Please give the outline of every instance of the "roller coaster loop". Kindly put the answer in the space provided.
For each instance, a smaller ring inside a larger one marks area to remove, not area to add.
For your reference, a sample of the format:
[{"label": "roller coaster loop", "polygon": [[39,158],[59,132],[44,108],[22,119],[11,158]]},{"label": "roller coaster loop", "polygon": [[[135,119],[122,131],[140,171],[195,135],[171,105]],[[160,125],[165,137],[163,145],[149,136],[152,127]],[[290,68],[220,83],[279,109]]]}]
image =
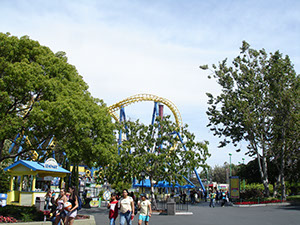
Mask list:
[{"label": "roller coaster loop", "polygon": [[169,100],[155,95],[149,94],[138,94],[127,98],[123,100],[108,107],[110,115],[117,121],[119,121],[120,119],[121,118],[117,115],[117,111],[121,109],[121,108],[137,102],[148,101],[152,101],[160,103],[162,103],[168,107],[171,111],[175,119],[175,121],[178,127],[182,127],[183,124],[182,121],[181,115],[175,104],[170,101]]}]

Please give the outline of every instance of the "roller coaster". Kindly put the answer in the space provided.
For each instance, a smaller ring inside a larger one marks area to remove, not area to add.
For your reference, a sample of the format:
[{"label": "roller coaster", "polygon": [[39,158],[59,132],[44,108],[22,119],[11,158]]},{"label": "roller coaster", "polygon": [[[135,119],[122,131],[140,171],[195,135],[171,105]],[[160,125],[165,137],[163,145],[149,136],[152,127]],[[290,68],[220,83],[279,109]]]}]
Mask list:
[{"label": "roller coaster", "polygon": [[[179,129],[178,131],[174,131],[173,134],[175,134],[183,145],[184,149],[187,151],[186,147],[185,146],[181,137],[180,131],[183,125],[181,115],[176,105],[167,99],[155,95],[149,94],[138,94],[127,98],[108,107],[110,115],[118,122],[126,121],[125,107],[135,103],[146,101],[150,101],[154,102],[154,106],[152,118],[152,124],[154,124],[156,116],[162,116],[163,114],[163,105],[166,105],[171,111],[175,119],[176,124]],[[196,176],[203,191],[205,191],[205,188],[200,178],[196,169],[195,167],[194,170]],[[122,140],[122,131],[119,131],[119,144],[121,144]],[[183,176],[187,182],[188,182],[194,186],[194,184],[187,178]],[[117,113],[119,110],[119,116]]]}]

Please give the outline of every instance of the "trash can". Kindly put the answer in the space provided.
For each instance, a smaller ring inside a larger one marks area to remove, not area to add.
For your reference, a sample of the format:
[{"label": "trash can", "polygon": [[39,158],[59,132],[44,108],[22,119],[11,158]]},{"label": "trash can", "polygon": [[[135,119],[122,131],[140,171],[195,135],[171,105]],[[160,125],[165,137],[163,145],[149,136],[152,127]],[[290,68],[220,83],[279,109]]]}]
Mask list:
[{"label": "trash can", "polygon": [[0,193],[0,206],[4,207],[5,205],[6,207],[7,199],[7,194],[4,193]]},{"label": "trash can", "polygon": [[176,204],[173,198],[172,198],[168,200],[167,203],[167,215],[176,215]]},{"label": "trash can", "polygon": [[38,210],[44,211],[45,203],[45,197],[36,197],[35,206]]}]

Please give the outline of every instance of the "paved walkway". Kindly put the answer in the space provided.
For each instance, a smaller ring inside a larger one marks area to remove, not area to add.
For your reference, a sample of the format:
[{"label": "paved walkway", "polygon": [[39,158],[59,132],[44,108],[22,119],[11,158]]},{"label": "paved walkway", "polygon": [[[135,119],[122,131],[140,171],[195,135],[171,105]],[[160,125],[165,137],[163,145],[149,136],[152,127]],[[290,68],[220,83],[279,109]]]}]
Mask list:
[{"label": "paved walkway", "polygon": [[[230,207],[232,206],[221,207],[218,205],[214,208],[210,208],[207,203],[200,203],[200,204],[189,206],[189,211],[194,213],[191,215],[179,215],[175,216],[159,215],[153,215],[150,220],[150,225],[221,225],[259,225],[300,225],[300,206],[280,205],[253,207]],[[94,208],[90,209],[82,209],[79,214],[90,214],[95,216],[96,224],[99,225],[105,225],[109,224],[108,217],[108,210],[104,208]],[[137,215],[133,221],[133,225],[137,225]],[[119,225],[119,219],[117,219],[116,225]]]}]

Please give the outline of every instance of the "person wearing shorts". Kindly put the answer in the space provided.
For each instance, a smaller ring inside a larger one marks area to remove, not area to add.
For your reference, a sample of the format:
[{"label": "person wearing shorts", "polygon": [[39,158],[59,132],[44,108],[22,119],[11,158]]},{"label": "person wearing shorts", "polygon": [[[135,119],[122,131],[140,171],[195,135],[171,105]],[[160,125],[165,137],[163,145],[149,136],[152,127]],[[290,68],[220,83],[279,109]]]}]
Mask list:
[{"label": "person wearing shorts", "polygon": [[69,201],[72,205],[72,208],[70,209],[65,210],[66,214],[65,221],[65,225],[73,225],[76,215],[77,217],[78,207],[78,199],[76,189],[75,187],[71,187],[69,188],[70,196]]},{"label": "person wearing shorts", "polygon": [[151,206],[151,202],[150,201],[146,199],[146,195],[145,194],[141,194],[141,201],[138,202],[138,208],[140,209],[140,213],[138,221],[138,225],[142,225],[143,220],[145,223],[145,225],[147,225],[149,224],[149,220],[151,216],[152,212]]}]

